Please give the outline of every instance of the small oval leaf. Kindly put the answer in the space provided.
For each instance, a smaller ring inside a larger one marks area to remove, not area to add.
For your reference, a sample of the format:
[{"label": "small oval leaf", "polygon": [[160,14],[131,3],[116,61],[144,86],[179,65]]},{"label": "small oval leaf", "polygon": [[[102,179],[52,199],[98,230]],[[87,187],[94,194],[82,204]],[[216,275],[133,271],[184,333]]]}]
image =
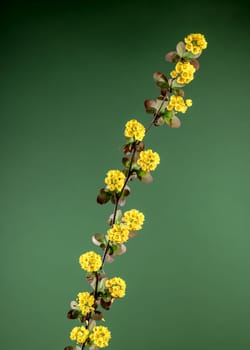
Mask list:
[{"label": "small oval leaf", "polygon": [[179,42],[176,47],[177,54],[181,57],[182,57],[185,52],[186,51],[184,42]]},{"label": "small oval leaf", "polygon": [[144,106],[146,110],[146,112],[150,114],[154,114],[156,111],[156,101],[154,100],[145,100],[144,102]]},{"label": "small oval leaf", "polygon": [[145,175],[141,177],[141,182],[145,184],[148,184],[152,182],[153,180],[153,178],[150,172],[146,172],[146,173]]},{"label": "small oval leaf", "polygon": [[105,235],[102,233],[97,233],[92,236],[92,241],[95,245],[100,246],[102,243],[106,243]]},{"label": "small oval leaf", "polygon": [[75,310],[73,309],[79,310],[78,305],[78,303],[74,300],[72,301],[71,301],[70,305],[71,309],[72,309]]},{"label": "small oval leaf", "polygon": [[166,61],[176,63],[178,61],[179,57],[176,51],[171,51],[173,52],[170,52],[165,55],[165,59]]},{"label": "small oval leaf", "polygon": [[170,123],[170,127],[175,128],[179,128],[181,126],[181,122],[179,118],[176,116],[175,116],[171,119]]},{"label": "small oval leaf", "polygon": [[153,74],[153,78],[155,81],[157,86],[159,86],[161,88],[168,88],[169,86],[167,77],[162,73],[160,72],[156,72]]},{"label": "small oval leaf", "polygon": [[197,59],[192,59],[190,62],[194,67],[196,71],[198,71],[200,67],[199,62]]}]

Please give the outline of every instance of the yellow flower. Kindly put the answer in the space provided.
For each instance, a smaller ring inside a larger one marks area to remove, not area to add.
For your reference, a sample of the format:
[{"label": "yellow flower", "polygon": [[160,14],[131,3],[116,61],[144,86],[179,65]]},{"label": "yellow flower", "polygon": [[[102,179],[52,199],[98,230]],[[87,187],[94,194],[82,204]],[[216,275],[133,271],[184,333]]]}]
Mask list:
[{"label": "yellow flower", "polygon": [[78,293],[78,306],[82,313],[82,315],[86,315],[91,312],[94,311],[94,307],[93,306],[95,301],[94,296],[87,292],[80,292],[82,293]]},{"label": "yellow flower", "polygon": [[193,65],[189,62],[182,62],[180,61],[176,64],[175,69],[170,74],[172,78],[177,78],[177,83],[182,84],[187,84],[193,80],[194,79],[194,75],[195,69]]},{"label": "yellow flower", "polygon": [[195,55],[199,54],[203,51],[202,50],[207,48],[207,42],[204,35],[203,35],[199,33],[192,33],[194,34],[189,34],[184,40],[186,44],[185,46],[187,51],[189,51],[193,53]]},{"label": "yellow flower", "polygon": [[144,214],[135,209],[131,209],[133,210],[126,211],[123,216],[122,218],[122,222],[125,222],[127,227],[130,231],[137,231],[141,229],[144,221]]},{"label": "yellow flower", "polygon": [[89,272],[95,272],[99,270],[102,264],[102,259],[100,255],[92,251],[90,251],[86,253],[81,255],[79,258],[79,262],[82,268],[83,269]]},{"label": "yellow flower", "polygon": [[129,239],[129,231],[126,225],[114,224],[112,228],[108,230],[108,240],[112,241],[112,242],[121,244],[125,242]]},{"label": "yellow flower", "polygon": [[157,166],[160,162],[160,158],[158,153],[157,152],[153,152],[150,148],[149,150],[143,151],[140,152],[140,155],[138,161],[137,159],[137,164],[140,166],[143,171],[151,171],[155,170]]},{"label": "yellow flower", "polygon": [[126,286],[126,284],[124,280],[118,277],[113,277],[115,278],[110,279],[105,282],[105,286],[108,288],[110,293],[112,297],[117,298],[121,298],[125,296]]},{"label": "yellow flower", "polygon": [[134,119],[128,121],[125,126],[125,130],[124,133],[125,137],[132,138],[134,138],[135,141],[142,141],[145,135],[145,128],[141,123]]},{"label": "yellow flower", "polygon": [[84,343],[87,339],[89,334],[89,330],[87,329],[83,326],[79,327],[74,327],[71,332],[70,335],[70,339],[75,341],[80,344]]},{"label": "yellow flower", "polygon": [[110,191],[116,191],[120,192],[122,189],[124,185],[125,181],[125,176],[123,172],[119,170],[109,170],[105,179],[105,183]]},{"label": "yellow flower", "polygon": [[184,103],[184,101],[182,96],[178,96],[172,95],[170,98],[169,102],[166,108],[170,111],[172,110],[176,110],[174,111],[185,113],[188,107],[192,106],[192,101],[191,99],[187,99]]},{"label": "yellow flower", "polygon": [[108,328],[103,326],[96,326],[93,328],[93,332],[92,332],[89,337],[92,342],[97,346],[101,348],[109,346],[108,345],[108,343],[111,337],[111,334]]}]

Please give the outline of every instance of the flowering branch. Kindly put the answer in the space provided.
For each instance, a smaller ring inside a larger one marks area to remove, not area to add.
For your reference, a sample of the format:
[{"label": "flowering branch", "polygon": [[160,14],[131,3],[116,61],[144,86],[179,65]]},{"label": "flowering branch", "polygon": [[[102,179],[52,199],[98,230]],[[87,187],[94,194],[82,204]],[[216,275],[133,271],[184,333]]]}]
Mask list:
[{"label": "flowering branch", "polygon": [[160,94],[156,100],[145,100],[144,105],[147,113],[153,114],[153,118],[147,128],[135,119],[128,121],[125,126],[124,135],[127,143],[123,146],[122,170],[109,170],[104,181],[106,186],[100,189],[96,202],[102,205],[110,201],[114,204],[113,211],[108,220],[109,228],[106,233],[97,233],[92,236],[92,242],[103,250],[102,256],[92,251],[82,254],[79,259],[80,266],[86,271],[86,279],[92,288],[92,292],[82,292],[78,293],[76,300],[71,302],[71,308],[67,315],[68,319],[77,319],[82,324],[73,328],[70,334],[70,339],[76,342],[75,347],[68,346],[63,350],[82,350],[88,345],[90,350],[96,350],[107,346],[111,337],[111,333],[107,327],[95,323],[99,321],[104,321],[104,314],[99,309],[109,310],[116,299],[123,298],[126,292],[126,283],[121,277],[114,277],[109,279],[104,271],[105,262],[111,263],[118,256],[126,252],[126,242],[131,238],[136,236],[144,222],[144,214],[136,209],[132,209],[124,212],[119,208],[125,206],[126,198],[130,193],[128,182],[137,179],[144,183],[149,183],[153,180],[151,172],[155,170],[160,162],[160,155],[150,149],[145,149],[144,137],[153,126],[160,126],[166,124],[173,128],[178,128],[182,125],[177,113],[185,113],[192,104],[192,99],[184,99],[184,87],[194,79],[194,74],[199,68],[198,58],[208,45],[203,34],[190,34],[181,42],[177,43],[176,50],[166,54],[165,59],[175,64],[175,68],[170,73],[170,78],[166,77],[163,73],[155,72],[153,78],[160,90]]}]

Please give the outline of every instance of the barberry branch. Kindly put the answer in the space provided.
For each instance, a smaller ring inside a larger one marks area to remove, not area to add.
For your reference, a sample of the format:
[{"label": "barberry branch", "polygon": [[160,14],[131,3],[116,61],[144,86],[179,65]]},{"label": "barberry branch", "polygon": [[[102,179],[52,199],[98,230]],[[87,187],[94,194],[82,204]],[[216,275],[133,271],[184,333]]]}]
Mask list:
[{"label": "barberry branch", "polygon": [[126,284],[122,278],[118,277],[108,278],[103,269],[106,261],[112,262],[117,255],[123,255],[126,251],[125,243],[141,229],[144,221],[144,215],[135,208],[122,213],[118,206],[124,206],[126,198],[130,192],[128,181],[137,179],[147,184],[152,181],[151,172],[155,170],[160,161],[160,155],[150,149],[145,150],[144,137],[153,126],[160,126],[166,124],[173,128],[177,128],[182,125],[177,113],[185,113],[192,104],[192,99],[184,99],[184,87],[194,79],[194,74],[199,68],[198,58],[208,45],[203,34],[190,34],[181,42],[177,44],[176,51],[167,53],[165,59],[175,64],[175,69],[170,72],[170,78],[166,77],[163,73],[155,72],[153,78],[160,89],[160,95],[154,100],[145,100],[144,105],[147,113],[153,114],[153,117],[147,128],[135,119],[128,121],[125,126],[124,135],[127,141],[123,149],[125,156],[122,160],[124,170],[109,170],[105,179],[106,186],[100,190],[96,200],[100,204],[104,204],[110,201],[113,203],[113,212],[108,221],[110,228],[106,234],[98,233],[92,236],[92,242],[103,250],[102,256],[92,251],[82,254],[79,259],[80,266],[87,272],[86,277],[93,290],[92,292],[79,292],[76,301],[71,302],[71,309],[66,316],[71,319],[78,319],[83,326],[73,328],[70,334],[71,339],[77,342],[76,348],[69,346],[64,350],[84,350],[85,346],[89,346],[89,350],[96,350],[107,346],[111,335],[109,328],[102,326],[96,326],[96,321],[103,321],[103,313],[98,310],[99,306],[106,310],[110,309],[114,301],[125,296]]}]

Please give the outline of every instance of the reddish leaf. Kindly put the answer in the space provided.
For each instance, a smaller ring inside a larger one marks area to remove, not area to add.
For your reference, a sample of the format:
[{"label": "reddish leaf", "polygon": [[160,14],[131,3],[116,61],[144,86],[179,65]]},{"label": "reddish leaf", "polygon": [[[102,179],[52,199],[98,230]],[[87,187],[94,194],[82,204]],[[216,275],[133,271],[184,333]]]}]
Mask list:
[{"label": "reddish leaf", "polygon": [[94,320],[99,321],[103,319],[104,318],[103,313],[97,310],[95,310],[95,311],[91,313],[91,318]]},{"label": "reddish leaf", "polygon": [[191,59],[190,63],[194,66],[195,70],[198,71],[200,67],[199,63],[197,59]]},{"label": "reddish leaf", "polygon": [[125,253],[127,249],[125,245],[123,244],[119,244],[118,247],[117,251],[114,253],[117,255],[121,255]]},{"label": "reddish leaf", "polygon": [[176,116],[175,116],[171,119],[170,123],[170,127],[175,128],[179,128],[181,126],[181,122],[179,118]]},{"label": "reddish leaf", "polygon": [[157,86],[159,86],[161,88],[168,88],[169,86],[167,77],[162,73],[160,72],[156,72],[153,74],[153,78],[155,81]]},{"label": "reddish leaf", "polygon": [[108,192],[106,192],[104,188],[102,188],[99,193],[97,197],[97,199],[96,199],[98,204],[103,204],[107,203],[110,199],[110,196]]},{"label": "reddish leaf", "polygon": [[142,179],[140,179],[142,183],[148,184],[152,182],[153,180],[153,178],[150,172],[146,172],[146,173],[145,175],[140,178]]},{"label": "reddish leaf", "polygon": [[165,55],[165,59],[166,61],[176,63],[178,61],[179,57],[176,51],[171,51],[173,52],[170,52]]},{"label": "reddish leaf", "polygon": [[129,238],[133,238],[137,236],[137,231],[130,231],[129,236]]},{"label": "reddish leaf", "polygon": [[77,319],[80,313],[78,310],[69,310],[67,314],[67,318],[70,319]]},{"label": "reddish leaf", "polygon": [[145,100],[144,102],[144,106],[146,110],[147,113],[154,114],[156,111],[156,101],[154,100]]},{"label": "reddish leaf", "polygon": [[92,236],[92,241],[95,245],[99,246],[103,243],[106,243],[106,239],[104,234],[102,233],[97,233]]}]

